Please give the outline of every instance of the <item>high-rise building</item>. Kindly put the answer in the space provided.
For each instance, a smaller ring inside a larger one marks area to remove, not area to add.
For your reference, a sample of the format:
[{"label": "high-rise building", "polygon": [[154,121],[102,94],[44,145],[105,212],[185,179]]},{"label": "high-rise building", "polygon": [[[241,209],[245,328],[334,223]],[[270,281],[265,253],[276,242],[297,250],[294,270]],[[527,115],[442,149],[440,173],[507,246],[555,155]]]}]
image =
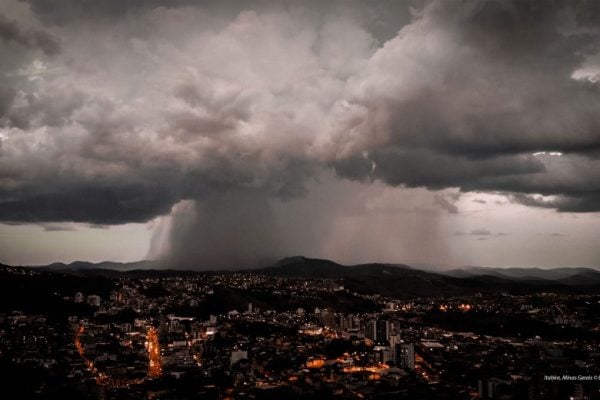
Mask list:
[{"label": "high-rise building", "polygon": [[399,335],[394,331],[393,331],[389,338],[389,345],[391,353],[391,360],[397,363],[399,360],[398,353],[399,355],[399,349],[401,338],[400,340],[400,335]]},{"label": "high-rise building", "polygon": [[385,319],[371,319],[365,323],[364,329],[365,337],[372,340],[378,344],[385,345],[388,341],[393,329],[393,324],[389,320]]},{"label": "high-rise building", "polygon": [[374,346],[373,351],[373,359],[375,362],[379,362],[386,363],[393,360],[392,352],[388,346]]},{"label": "high-rise building", "polygon": [[381,319],[377,321],[377,331],[375,337],[375,341],[382,344],[387,342],[392,332],[392,324],[389,320],[385,319]]},{"label": "high-rise building", "polygon": [[503,380],[495,378],[488,379],[490,380],[486,380],[478,379],[478,393],[481,398],[493,399],[499,397],[500,391],[503,385],[506,385],[507,382]]},{"label": "high-rise building", "polygon": [[366,322],[364,328],[365,337],[371,340],[375,341],[377,337],[377,327],[378,329],[377,321],[376,319],[372,319],[367,321]]},{"label": "high-rise building", "polygon": [[354,315],[350,314],[349,315],[345,315],[341,314],[339,318],[339,327],[343,330],[349,330],[353,329],[357,327],[355,321]]},{"label": "high-rise building", "polygon": [[399,366],[403,368],[407,368],[411,370],[415,370],[415,361],[414,344],[400,344],[397,348],[398,353],[397,358],[399,362]]}]

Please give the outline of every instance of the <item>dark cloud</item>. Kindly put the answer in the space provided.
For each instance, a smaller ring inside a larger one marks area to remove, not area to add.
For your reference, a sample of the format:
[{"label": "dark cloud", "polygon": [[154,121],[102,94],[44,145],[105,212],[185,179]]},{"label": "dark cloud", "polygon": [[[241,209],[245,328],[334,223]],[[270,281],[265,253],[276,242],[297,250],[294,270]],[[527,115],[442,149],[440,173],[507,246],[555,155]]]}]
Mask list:
[{"label": "dark cloud", "polygon": [[[482,2],[446,2],[430,3],[421,16],[375,53],[363,74],[355,79],[355,90],[347,108],[348,122],[336,139],[353,150],[335,161],[334,165],[339,175],[354,179],[378,179],[393,185],[424,186],[429,188],[458,187],[464,190],[506,191],[560,196],[556,201],[530,204],[555,208],[561,211],[598,211],[599,176],[594,173],[600,141],[600,121],[596,111],[600,106],[600,86],[585,79],[572,79],[573,72],[589,57],[599,52],[599,29],[587,19],[584,27],[581,21],[582,9],[590,7],[588,3],[560,2],[551,3],[486,1]],[[553,156],[533,156],[540,152],[562,153],[561,161],[552,160]],[[354,154],[362,152],[368,152],[368,157]]]},{"label": "dark cloud", "polygon": [[8,110],[10,105],[11,104],[15,94],[15,90],[7,85],[7,83],[0,81],[0,117],[4,116]]},{"label": "dark cloud", "polygon": [[52,232],[71,231],[75,231],[78,230],[74,227],[69,225],[59,224],[41,224],[42,228],[47,232]]},{"label": "dark cloud", "polygon": [[10,20],[5,16],[0,14],[0,39],[1,39],[7,42],[13,42],[26,47],[40,50],[45,54],[51,56],[58,54],[60,51],[60,44],[58,40],[47,32],[43,30],[38,30],[26,31],[20,28],[16,21]]},{"label": "dark cloud", "polygon": [[100,224],[88,224],[88,227],[94,229],[109,229],[110,225]]},{"label": "dark cloud", "polygon": [[259,12],[277,11],[295,9],[301,9],[302,13],[310,14],[312,18],[329,17],[333,14],[349,14],[360,17],[361,22],[367,24],[375,36],[382,42],[394,37],[401,27],[411,21],[411,8],[420,7],[424,4],[424,0],[413,0],[400,2],[393,0],[380,0],[375,2],[368,0],[334,0],[326,2],[318,0],[304,0],[300,6],[296,0],[254,0],[250,2],[243,0],[167,0],[105,0],[100,2],[93,0],[65,0],[57,1],[35,0],[22,0],[30,5],[33,12],[44,22],[51,25],[62,25],[70,23],[106,22],[110,23],[117,19],[134,19],[147,12],[160,7],[165,8],[174,8],[197,7],[210,12],[213,17],[230,18],[245,10],[255,10]]},{"label": "dark cloud", "polygon": [[118,224],[126,222],[145,222],[158,215],[167,213],[175,200],[159,189],[153,192],[147,188],[142,188],[133,186],[124,188],[70,187],[63,193],[55,193],[43,195],[37,194],[19,196],[19,200],[4,200],[0,209],[0,219],[4,221],[21,222],[62,221],[87,222],[102,224]]},{"label": "dark cloud", "polygon": [[53,57],[58,55],[61,49],[59,40],[53,35],[42,29],[26,29],[20,26],[16,20],[11,19],[0,13],[0,127],[6,124],[7,119],[13,119],[8,114],[17,94],[23,89],[20,85],[26,83],[18,73],[25,63],[41,55]]},{"label": "dark cloud", "polygon": [[473,236],[488,236],[492,235],[492,232],[487,229],[483,228],[479,228],[481,229],[476,229],[472,230],[469,234]]},{"label": "dark cloud", "polygon": [[[354,179],[378,179],[393,185],[405,185],[411,187],[420,187],[424,186],[434,189],[439,189],[449,187],[459,187],[469,190],[475,190],[479,188],[492,189],[495,181],[498,186],[516,176],[539,173],[545,170],[544,164],[532,156],[522,155],[504,156],[482,159],[473,159],[457,157],[425,149],[407,149],[395,147],[388,147],[371,151],[367,160],[360,155],[335,162],[335,170],[342,176]],[[371,168],[372,163],[376,166],[375,170]]]},{"label": "dark cloud", "polygon": [[491,230],[484,228],[477,228],[479,229],[474,229],[468,232],[460,231],[454,231],[453,236],[471,236],[478,237],[480,241],[486,239],[490,237],[500,237],[508,235],[508,233],[502,232],[492,232]]},{"label": "dark cloud", "polygon": [[538,196],[522,194],[514,194],[510,196],[512,201],[521,204],[532,207],[549,208],[564,212],[591,212],[600,211],[600,192],[596,191],[596,192],[587,193],[585,192],[572,195],[564,195],[560,194],[549,199]]},{"label": "dark cloud", "polygon": [[76,21],[95,22],[99,20],[108,20],[116,18],[126,18],[159,6],[168,5],[175,7],[192,3],[191,1],[185,1],[175,0],[169,1],[147,0],[129,0],[125,1],[115,0],[96,1],[92,0],[72,0],[56,1],[34,0],[25,0],[30,6],[33,12],[46,23],[59,25]]}]

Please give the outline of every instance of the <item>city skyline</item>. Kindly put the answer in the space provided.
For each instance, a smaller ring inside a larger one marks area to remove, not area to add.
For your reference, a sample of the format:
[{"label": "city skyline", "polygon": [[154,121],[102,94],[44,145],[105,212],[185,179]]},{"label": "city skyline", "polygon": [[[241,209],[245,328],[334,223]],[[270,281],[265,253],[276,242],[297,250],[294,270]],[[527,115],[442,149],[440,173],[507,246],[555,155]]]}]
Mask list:
[{"label": "city skyline", "polygon": [[451,276],[384,264],[344,267],[328,261],[294,257],[268,268],[240,272],[220,271],[141,270],[125,271],[90,269],[12,267],[0,266],[0,370],[6,379],[6,389],[34,399],[82,398],[96,400],[155,398],[201,399],[457,399],[599,400],[599,305],[600,271],[576,269],[499,271],[501,275],[490,276],[491,270],[457,271]]}]

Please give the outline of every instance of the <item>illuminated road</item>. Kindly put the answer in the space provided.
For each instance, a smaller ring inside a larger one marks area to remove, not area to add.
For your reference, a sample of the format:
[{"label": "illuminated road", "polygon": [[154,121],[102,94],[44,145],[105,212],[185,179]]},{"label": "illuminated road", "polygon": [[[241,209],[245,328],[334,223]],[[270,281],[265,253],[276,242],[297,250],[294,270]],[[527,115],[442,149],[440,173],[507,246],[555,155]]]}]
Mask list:
[{"label": "illuminated road", "polygon": [[157,378],[161,376],[162,372],[162,363],[159,343],[157,331],[154,327],[149,327],[147,331],[147,340],[146,344],[148,356],[148,376],[152,378]]},{"label": "illuminated road", "polygon": [[86,365],[88,369],[96,378],[97,383],[104,385],[108,383],[109,379],[105,374],[101,372],[95,367],[93,362],[86,357],[85,352],[84,346],[81,342],[80,336],[84,333],[85,329],[84,325],[80,325],[75,334],[74,341],[75,346],[79,354]]},{"label": "illuminated road", "polygon": [[420,376],[424,380],[429,383],[435,383],[439,382],[439,377],[436,373],[432,366],[417,352],[415,352],[415,370],[418,376]]},{"label": "illuminated road", "polygon": [[[97,384],[102,385],[107,385],[115,387],[127,387],[131,385],[143,383],[144,379],[122,379],[114,380],[104,372],[99,371],[92,361],[88,359],[85,353],[85,348],[81,340],[81,336],[85,331],[85,327],[81,324],[75,333],[74,340],[74,344],[78,353],[92,375],[95,376]],[[149,364],[148,376],[154,378],[160,376],[162,372],[160,349],[158,345],[158,337],[154,328],[149,328],[147,336],[147,345]]]}]

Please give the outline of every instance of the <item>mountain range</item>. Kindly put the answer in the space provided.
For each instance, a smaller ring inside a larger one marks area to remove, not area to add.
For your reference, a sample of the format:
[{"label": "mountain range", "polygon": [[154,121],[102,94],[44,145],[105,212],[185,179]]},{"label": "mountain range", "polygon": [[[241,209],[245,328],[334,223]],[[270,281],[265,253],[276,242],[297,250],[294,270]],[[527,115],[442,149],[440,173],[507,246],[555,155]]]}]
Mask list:
[{"label": "mountain range", "polygon": [[82,261],[77,261],[66,264],[67,263],[58,262],[36,267],[40,269],[52,271],[74,271],[97,270],[104,270],[125,271],[149,269],[158,269],[162,267],[161,262],[146,260],[143,261],[131,262],[126,263],[106,261],[97,263]]},{"label": "mountain range", "polygon": [[291,278],[332,279],[341,279],[347,288],[361,292],[372,292],[393,296],[414,296],[455,295],[480,292],[506,292],[519,293],[549,291],[580,292],[594,290],[600,287],[600,271],[589,268],[559,268],[546,270],[537,268],[491,268],[475,267],[439,272],[425,271],[401,264],[386,264],[376,263],[347,266],[341,265],[329,260],[307,258],[299,256],[284,259],[272,266],[260,269],[256,271],[268,275],[284,276]]},{"label": "mountain range", "polygon": [[[361,293],[378,293],[382,295],[399,297],[420,296],[457,295],[484,292],[526,293],[548,291],[573,292],[590,292],[600,288],[600,271],[590,268],[556,268],[552,269],[530,268],[500,268],[466,267],[451,270],[434,272],[417,269],[407,265],[375,263],[346,266],[330,260],[298,256],[285,258],[270,266],[253,270],[251,272],[274,276],[303,279],[338,279],[347,289]],[[161,263],[154,261],[143,261],[131,263],[104,262],[96,263],[78,261],[69,264],[57,263],[36,267],[40,270],[85,276],[98,276],[113,277],[125,274],[132,276],[152,276],[174,274],[194,274],[202,272],[190,271],[165,270]],[[204,273],[229,273],[229,271],[221,272],[203,272]]]},{"label": "mountain range", "polygon": [[464,267],[466,268],[452,269],[443,273],[449,276],[464,278],[473,277],[485,275],[490,276],[494,276],[507,279],[526,281],[537,280],[549,280],[574,285],[583,285],[600,284],[600,271],[596,269],[585,267],[569,267],[545,269],[539,268],[521,268],[517,267],[507,268],[475,267]]}]

